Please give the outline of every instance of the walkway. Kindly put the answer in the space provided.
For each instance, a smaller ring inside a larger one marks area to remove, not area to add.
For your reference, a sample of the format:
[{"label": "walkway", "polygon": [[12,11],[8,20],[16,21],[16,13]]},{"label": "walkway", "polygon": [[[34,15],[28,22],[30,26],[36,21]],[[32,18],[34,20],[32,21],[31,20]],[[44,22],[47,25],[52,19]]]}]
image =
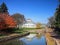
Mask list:
[{"label": "walkway", "polygon": [[46,28],[45,38],[46,36],[47,45],[56,45],[56,44],[55,40],[51,37],[51,34],[52,30],[48,28]]}]

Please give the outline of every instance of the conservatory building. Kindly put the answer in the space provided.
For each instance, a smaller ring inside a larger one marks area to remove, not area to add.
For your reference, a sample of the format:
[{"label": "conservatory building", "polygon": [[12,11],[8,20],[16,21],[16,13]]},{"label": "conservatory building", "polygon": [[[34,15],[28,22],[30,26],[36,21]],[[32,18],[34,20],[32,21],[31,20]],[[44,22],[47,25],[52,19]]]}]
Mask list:
[{"label": "conservatory building", "polygon": [[27,21],[22,25],[22,28],[36,28],[36,24],[30,19],[25,20]]}]

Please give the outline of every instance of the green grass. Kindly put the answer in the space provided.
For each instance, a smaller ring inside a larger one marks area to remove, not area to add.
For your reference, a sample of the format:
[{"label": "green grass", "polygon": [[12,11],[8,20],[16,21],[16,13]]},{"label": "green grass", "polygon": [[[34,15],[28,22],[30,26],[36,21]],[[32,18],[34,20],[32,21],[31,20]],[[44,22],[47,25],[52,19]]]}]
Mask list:
[{"label": "green grass", "polygon": [[1,36],[5,36],[7,35],[1,34],[0,35]]},{"label": "green grass", "polygon": [[32,34],[38,34],[35,32],[29,32]]},{"label": "green grass", "polygon": [[[22,33],[26,32],[30,30],[35,30],[40,29],[42,28],[21,28],[14,31],[14,32],[18,33]],[[35,32],[30,32],[33,33],[37,33]]]},{"label": "green grass", "polygon": [[28,30],[35,30],[37,28],[19,28],[21,29],[17,29],[13,32],[26,32]]},{"label": "green grass", "polygon": [[0,34],[0,37],[7,36],[9,35],[7,34]]},{"label": "green grass", "polygon": [[37,28],[23,28],[23,30],[35,30]]},{"label": "green grass", "polygon": [[33,30],[40,29],[42,28],[22,28],[22,30]]}]

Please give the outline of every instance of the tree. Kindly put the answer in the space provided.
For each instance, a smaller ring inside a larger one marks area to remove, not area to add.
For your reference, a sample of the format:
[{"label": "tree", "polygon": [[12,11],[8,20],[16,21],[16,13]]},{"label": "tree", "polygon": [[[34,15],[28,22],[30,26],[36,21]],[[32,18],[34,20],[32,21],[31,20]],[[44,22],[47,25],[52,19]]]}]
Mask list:
[{"label": "tree", "polygon": [[48,19],[49,20],[48,25],[48,26],[52,28],[55,27],[55,17],[53,16]]},{"label": "tree", "polygon": [[56,7],[56,11],[54,15],[54,16],[49,18],[49,25],[50,23],[51,27],[60,28],[60,0],[59,1],[59,5],[57,9]]},{"label": "tree", "polygon": [[8,13],[8,9],[5,3],[3,2],[0,7],[0,13]]},{"label": "tree", "polygon": [[13,32],[14,30],[12,29],[15,29],[17,25],[16,24],[16,20],[15,22],[14,18],[9,15],[8,10],[5,3],[2,3],[0,7],[0,32],[1,30],[0,34],[2,32]]},{"label": "tree", "polygon": [[39,23],[37,23],[36,26],[36,28],[41,28],[41,24]]},{"label": "tree", "polygon": [[0,13],[2,13],[2,10],[0,5]]},{"label": "tree", "polygon": [[24,15],[17,13],[15,14],[13,14],[12,17],[16,20],[18,28],[25,22],[25,18]]},{"label": "tree", "polygon": [[55,15],[55,30],[53,31],[58,32],[60,32],[60,3],[58,7],[58,9],[57,7],[54,17]]},{"label": "tree", "polygon": [[15,28],[16,27],[16,23],[13,17],[12,17],[8,14],[4,13],[0,13],[0,30],[10,28]]},{"label": "tree", "polygon": [[55,27],[56,27],[60,28],[60,4],[59,6],[56,10],[55,17]]},{"label": "tree", "polygon": [[4,28],[5,26],[6,28],[6,25],[4,20],[0,15],[0,30]]}]

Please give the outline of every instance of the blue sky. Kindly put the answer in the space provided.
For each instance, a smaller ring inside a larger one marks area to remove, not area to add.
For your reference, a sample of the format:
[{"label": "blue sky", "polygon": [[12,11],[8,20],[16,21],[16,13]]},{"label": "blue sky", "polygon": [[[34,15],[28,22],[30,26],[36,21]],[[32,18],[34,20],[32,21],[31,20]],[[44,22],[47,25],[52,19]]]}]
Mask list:
[{"label": "blue sky", "polygon": [[54,15],[55,12],[57,7],[58,7],[58,0],[0,0],[0,4],[3,2],[5,2],[8,8],[8,10],[11,15],[16,13],[20,13],[24,15],[26,19],[31,19],[35,22],[39,22],[47,24],[46,23],[48,22],[48,18]]}]

